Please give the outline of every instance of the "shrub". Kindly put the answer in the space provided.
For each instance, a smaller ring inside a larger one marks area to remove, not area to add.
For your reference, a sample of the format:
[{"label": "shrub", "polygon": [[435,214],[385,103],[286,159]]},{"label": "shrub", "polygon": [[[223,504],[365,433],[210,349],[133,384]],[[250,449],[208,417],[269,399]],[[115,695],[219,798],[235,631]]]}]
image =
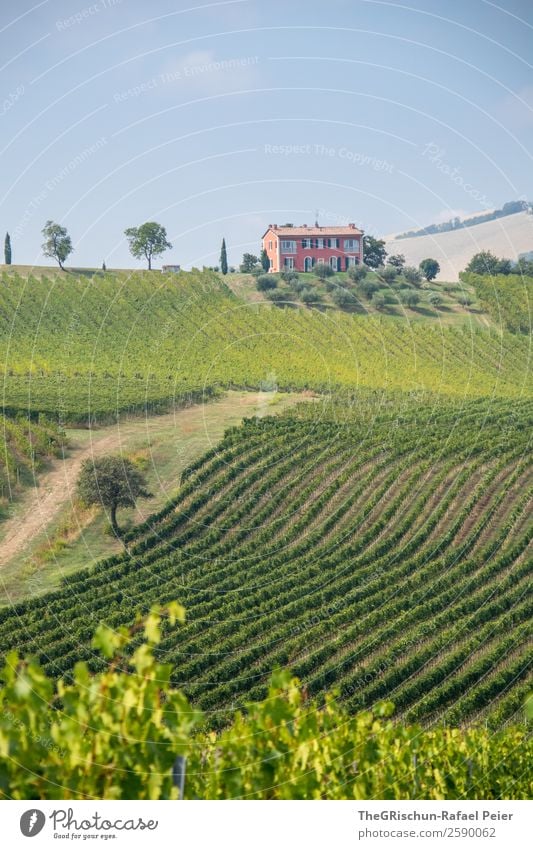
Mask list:
[{"label": "shrub", "polygon": [[272,290],[269,290],[265,293],[267,298],[271,301],[277,305],[282,305],[287,304],[290,300],[290,294],[276,289]]},{"label": "shrub", "polygon": [[299,276],[297,272],[292,270],[288,270],[290,271],[285,271],[281,272],[280,277],[283,281],[289,284],[293,283],[299,279]]},{"label": "shrub", "polygon": [[343,309],[357,305],[357,298],[353,293],[341,287],[336,286],[332,294],[332,300],[337,306]]},{"label": "shrub", "polygon": [[459,296],[457,300],[460,305],[468,307],[469,306],[473,303],[473,299],[472,298],[469,294],[465,293],[464,293]]},{"label": "shrub", "polygon": [[359,287],[361,291],[367,299],[372,299],[373,295],[379,290],[379,284],[374,281],[370,280],[365,280],[360,283]]},{"label": "shrub", "polygon": [[276,289],[278,282],[277,278],[273,275],[269,274],[263,274],[257,277],[256,285],[258,290],[265,292],[272,289]]},{"label": "shrub", "polygon": [[319,264],[315,266],[314,271],[315,275],[321,279],[324,279],[328,277],[332,277],[335,273],[334,269],[328,264],[324,263],[325,264]]},{"label": "shrub", "polygon": [[378,271],[379,275],[386,283],[390,283],[394,281],[398,275],[399,269],[391,265],[388,265]]},{"label": "shrub", "polygon": [[422,275],[418,269],[413,266],[408,266],[404,268],[402,273],[405,280],[412,285],[419,286],[422,280]]},{"label": "shrub", "polygon": [[308,305],[321,302],[322,299],[319,293],[315,291],[308,288],[304,288],[300,293],[300,298],[302,302]]},{"label": "shrub", "polygon": [[410,290],[407,290],[400,292],[399,297],[401,303],[410,308],[415,307],[420,301],[420,295],[418,292]]},{"label": "shrub", "polygon": [[437,292],[431,292],[428,296],[428,300],[429,304],[435,308],[437,308],[442,305],[442,300],[441,295]]},{"label": "shrub", "polygon": [[386,303],[385,297],[382,293],[378,291],[373,294],[372,299],[372,303],[377,310],[381,310],[385,307]]},{"label": "shrub", "polygon": [[368,267],[364,264],[360,264],[351,267],[348,271],[349,278],[356,282],[362,281],[366,276],[368,272]]}]

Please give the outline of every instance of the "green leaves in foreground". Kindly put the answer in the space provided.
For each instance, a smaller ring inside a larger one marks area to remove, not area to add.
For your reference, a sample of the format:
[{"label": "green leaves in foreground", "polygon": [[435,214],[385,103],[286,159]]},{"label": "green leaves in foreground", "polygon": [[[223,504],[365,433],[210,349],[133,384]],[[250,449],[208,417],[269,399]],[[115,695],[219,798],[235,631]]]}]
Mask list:
[{"label": "green leaves in foreground", "polygon": [[[462,729],[437,727],[430,730],[398,724],[390,718],[394,707],[389,702],[351,717],[328,693],[322,702],[307,700],[298,681],[285,671],[274,672],[266,700],[248,705],[246,714],[236,712],[232,724],[220,734],[198,732],[200,713],[191,709],[185,696],[170,686],[171,665],[159,663],[154,656],[166,619],[171,627],[184,620],[183,608],[175,603],[155,609],[128,629],[113,630],[101,624],[92,643],[109,661],[106,671],[92,676],[85,662],[76,664],[73,682],[50,680],[35,661],[22,661],[11,652],[2,671],[3,686],[0,692],[0,797],[20,799],[162,799],[177,798],[170,774],[176,754],[188,756],[185,798],[336,799],[477,799],[529,798],[533,787],[529,778],[533,744],[524,729],[510,727],[494,734],[483,728]],[[141,633],[143,640],[138,646],[135,637]]]}]

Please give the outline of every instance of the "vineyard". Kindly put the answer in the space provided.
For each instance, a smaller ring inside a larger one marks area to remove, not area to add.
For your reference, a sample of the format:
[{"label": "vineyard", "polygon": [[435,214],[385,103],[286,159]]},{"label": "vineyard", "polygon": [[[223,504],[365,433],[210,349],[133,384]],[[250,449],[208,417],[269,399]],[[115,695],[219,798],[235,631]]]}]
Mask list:
[{"label": "vineyard", "polygon": [[494,727],[519,718],[530,683],[532,601],[530,591],[533,481],[529,459],[533,404],[530,400],[424,398],[360,391],[333,400],[304,405],[277,418],[247,420],[185,471],[177,498],[126,536],[127,551],[65,579],[60,590],[0,611],[0,645],[36,656],[50,675],[69,674],[80,658],[96,671],[104,666],[91,647],[91,634],[102,619],[116,628],[153,604],[179,598],[187,608],[188,622],[180,630],[164,632],[158,654],[173,668],[172,679],[205,714],[211,727],[224,725],[236,706],[265,697],[268,678],[277,667],[288,667],[303,681],[307,694],[320,700],[332,686],[349,712],[364,710],[386,699],[395,703],[395,717],[407,722],[460,724],[482,722]]},{"label": "vineyard", "polygon": [[533,294],[533,278],[518,274],[498,275],[482,275],[467,273],[461,275],[465,283],[473,286],[480,303],[485,310],[490,314],[497,325],[515,333],[531,334],[532,324]]},{"label": "vineyard", "polygon": [[63,422],[102,423],[127,412],[159,413],[175,404],[210,396],[230,387],[246,389],[275,383],[280,389],[330,391],[354,386],[398,390],[439,392],[462,397],[520,397],[530,384],[528,339],[475,327],[454,327],[382,317],[349,315],[334,309],[295,308],[245,302],[233,294],[214,272],[193,272],[174,275],[131,273],[26,277],[4,272],[0,288],[0,345],[4,366],[3,407],[7,415],[44,413]]},{"label": "vineyard", "polygon": [[49,458],[61,455],[66,436],[57,425],[43,417],[38,421],[31,421],[23,416],[11,417],[0,415],[0,428],[2,432],[3,447],[0,456],[0,519],[4,515],[8,502],[20,489],[34,481],[34,476],[38,473]]}]

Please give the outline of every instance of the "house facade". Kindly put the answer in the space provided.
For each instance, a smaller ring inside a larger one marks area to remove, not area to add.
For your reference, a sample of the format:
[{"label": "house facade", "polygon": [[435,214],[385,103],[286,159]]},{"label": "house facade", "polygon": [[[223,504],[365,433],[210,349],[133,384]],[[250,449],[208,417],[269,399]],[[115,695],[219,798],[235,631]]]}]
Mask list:
[{"label": "house facade", "polygon": [[317,264],[328,264],[336,271],[343,271],[363,261],[363,232],[353,224],[335,227],[321,226],[299,226],[287,225],[280,227],[275,224],[269,226],[262,238],[262,247],[266,252],[270,262],[270,273],[292,270],[300,272],[310,272]]}]

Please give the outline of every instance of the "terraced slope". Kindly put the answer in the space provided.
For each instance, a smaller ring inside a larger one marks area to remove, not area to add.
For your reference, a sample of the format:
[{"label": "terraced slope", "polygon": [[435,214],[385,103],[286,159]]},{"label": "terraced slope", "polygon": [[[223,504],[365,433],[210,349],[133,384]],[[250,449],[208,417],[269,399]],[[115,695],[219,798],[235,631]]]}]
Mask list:
[{"label": "terraced slope", "polygon": [[124,623],[153,602],[179,598],[188,610],[188,625],[164,639],[161,650],[175,668],[175,679],[199,706],[212,712],[212,722],[222,722],[233,705],[264,695],[265,681],[274,667],[289,666],[315,695],[336,685],[352,711],[386,698],[393,700],[402,719],[457,723],[487,720],[494,726],[518,714],[529,685],[532,599],[530,591],[533,482],[529,455],[533,401],[414,402],[357,396],[349,404],[311,408],[277,419],[251,420],[227,433],[222,443],[187,470],[178,498],[128,537],[129,552],[67,579],[62,590],[0,612],[0,646],[37,654],[50,672],[65,673],[81,657],[98,666],[89,642],[97,622]]},{"label": "terraced slope", "polygon": [[468,285],[473,286],[480,303],[489,314],[497,325],[513,332],[531,335],[532,327],[533,295],[533,278],[517,274],[501,275],[481,275],[469,273],[463,273],[460,278]]},{"label": "terraced slope", "polygon": [[518,397],[531,388],[530,351],[527,338],[480,329],[450,328],[379,317],[345,315],[335,310],[293,309],[241,302],[212,272],[171,275],[140,273],[76,278],[70,274],[38,279],[4,274],[0,287],[0,352],[4,365],[3,402],[6,413],[21,411],[43,412],[66,421],[103,421],[125,411],[157,411],[168,408],[174,400],[214,393],[219,387],[254,388],[273,382],[285,390],[328,390],[355,386],[437,391],[459,396],[493,395]]}]

